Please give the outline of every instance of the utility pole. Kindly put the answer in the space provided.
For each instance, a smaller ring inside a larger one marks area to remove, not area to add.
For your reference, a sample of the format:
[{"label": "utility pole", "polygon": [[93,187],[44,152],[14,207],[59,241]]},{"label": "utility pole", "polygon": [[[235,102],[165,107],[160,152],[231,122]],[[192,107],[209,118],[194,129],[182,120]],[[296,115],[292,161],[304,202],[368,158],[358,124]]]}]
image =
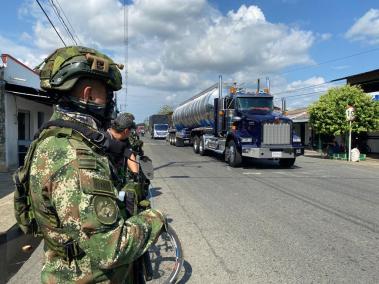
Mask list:
[{"label": "utility pole", "polygon": [[123,111],[124,113],[127,109],[127,105],[128,85],[128,6],[126,2],[126,0],[124,0],[124,51],[125,71],[125,83],[124,81],[125,92],[124,103],[122,104],[124,107]]}]

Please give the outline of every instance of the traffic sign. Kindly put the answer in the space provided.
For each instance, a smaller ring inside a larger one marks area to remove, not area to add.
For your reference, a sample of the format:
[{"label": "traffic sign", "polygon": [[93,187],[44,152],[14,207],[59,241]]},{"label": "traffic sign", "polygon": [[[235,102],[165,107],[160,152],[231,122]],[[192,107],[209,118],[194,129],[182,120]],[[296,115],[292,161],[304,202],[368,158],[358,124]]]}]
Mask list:
[{"label": "traffic sign", "polygon": [[349,121],[353,121],[355,118],[355,108],[351,106],[349,106],[346,110],[346,120]]}]

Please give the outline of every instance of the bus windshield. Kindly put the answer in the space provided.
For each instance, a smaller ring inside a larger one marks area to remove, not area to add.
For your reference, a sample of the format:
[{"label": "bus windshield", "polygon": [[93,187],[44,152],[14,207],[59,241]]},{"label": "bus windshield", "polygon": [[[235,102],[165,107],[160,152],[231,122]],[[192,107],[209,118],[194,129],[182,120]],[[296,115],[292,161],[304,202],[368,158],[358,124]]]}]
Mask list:
[{"label": "bus windshield", "polygon": [[265,113],[270,112],[273,110],[273,101],[272,97],[241,97],[236,99],[236,105],[238,109],[242,111],[247,110],[257,112],[261,112]]},{"label": "bus windshield", "polygon": [[154,126],[155,130],[161,131],[165,131],[168,130],[168,125],[166,124],[155,124]]}]

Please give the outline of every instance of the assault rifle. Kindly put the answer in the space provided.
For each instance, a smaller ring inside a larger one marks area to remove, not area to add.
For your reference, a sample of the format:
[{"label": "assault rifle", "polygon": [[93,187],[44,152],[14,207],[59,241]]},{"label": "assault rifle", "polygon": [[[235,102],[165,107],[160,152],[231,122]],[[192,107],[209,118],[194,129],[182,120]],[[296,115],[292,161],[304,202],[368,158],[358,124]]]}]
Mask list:
[{"label": "assault rifle", "polygon": [[[151,209],[150,202],[148,199],[149,195],[149,189],[150,181],[153,177],[153,167],[151,159],[146,156],[140,156],[138,162],[136,161],[139,165],[139,170],[137,174],[129,173],[128,177],[129,177],[127,184],[122,189],[119,194],[119,199],[124,201],[126,211],[131,215],[135,215],[147,209]],[[149,252],[146,252],[133,263],[133,276],[136,283],[144,283],[153,279],[153,270]],[[124,161],[124,168],[126,168],[126,164]]]}]

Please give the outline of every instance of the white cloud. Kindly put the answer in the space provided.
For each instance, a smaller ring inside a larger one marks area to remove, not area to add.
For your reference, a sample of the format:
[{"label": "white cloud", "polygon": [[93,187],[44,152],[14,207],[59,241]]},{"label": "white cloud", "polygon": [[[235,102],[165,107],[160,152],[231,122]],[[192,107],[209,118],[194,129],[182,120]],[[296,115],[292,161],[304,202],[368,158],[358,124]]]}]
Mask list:
[{"label": "white cloud", "polygon": [[39,53],[34,52],[34,50],[28,47],[20,45],[17,43],[13,41],[3,37],[0,34],[0,53],[9,54],[31,68],[33,68],[37,65],[43,60],[44,56]]},{"label": "white cloud", "polygon": [[167,45],[163,54],[163,61],[168,67],[176,70],[209,71],[230,74],[247,69],[257,72],[275,72],[290,65],[299,64],[308,64],[312,62],[307,53],[313,42],[314,38],[313,33],[295,29],[291,29],[283,25],[273,24],[266,21],[262,11],[256,6],[247,7],[242,5],[237,12],[231,11],[225,16],[213,21],[200,32],[193,32],[191,37],[184,38],[180,41],[174,41]]},{"label": "white cloud", "polygon": [[276,105],[280,104],[280,98],[285,97],[288,109],[295,109],[305,107],[311,103],[319,99],[320,96],[325,93],[331,88],[342,84],[344,82],[335,82],[331,83],[326,81],[325,78],[319,76],[315,76],[304,80],[299,80],[293,81],[289,83],[282,81],[284,88],[275,88],[275,92],[274,90],[273,93],[276,99]]},{"label": "white cloud", "polygon": [[371,44],[379,44],[379,9],[371,9],[362,16],[362,17],[357,20],[354,24],[345,34],[346,38],[353,40],[366,41]]},{"label": "white cloud", "polygon": [[310,86],[312,87],[312,91],[317,91],[324,90],[326,89],[319,86],[325,83],[325,79],[322,77],[312,77],[305,80],[298,80],[294,81],[287,85],[286,89],[288,90],[286,91],[291,91],[296,90],[302,88],[309,88]]},{"label": "white cloud", "polygon": [[332,34],[330,33],[322,33],[324,34],[320,34],[319,37],[321,41],[326,41],[332,38]]},{"label": "white cloud", "polygon": [[[234,11],[230,11],[225,15],[210,5],[207,0],[134,0],[128,7],[129,58],[128,73],[128,103],[132,108],[141,109],[136,105],[142,94],[132,92],[143,92],[142,96],[150,104],[173,102],[178,103],[217,81],[219,74],[223,74],[225,80],[234,80],[246,82],[246,87],[255,84],[257,77],[265,77],[268,73],[279,74],[283,68],[314,63],[309,55],[309,50],[316,39],[327,40],[331,35],[319,35],[309,31],[269,22],[261,9],[257,6],[247,6],[243,5]],[[69,19],[82,45],[99,48],[120,63],[124,62],[124,8],[119,0],[59,0],[60,5]],[[19,59],[34,65],[57,47],[61,47],[62,43],[36,3],[28,0],[18,13],[23,19],[28,18],[32,31],[20,37],[24,40],[28,39],[30,48],[16,54]],[[72,44],[48,5],[44,5],[65,41]],[[277,75],[278,82],[283,79]]]}]

